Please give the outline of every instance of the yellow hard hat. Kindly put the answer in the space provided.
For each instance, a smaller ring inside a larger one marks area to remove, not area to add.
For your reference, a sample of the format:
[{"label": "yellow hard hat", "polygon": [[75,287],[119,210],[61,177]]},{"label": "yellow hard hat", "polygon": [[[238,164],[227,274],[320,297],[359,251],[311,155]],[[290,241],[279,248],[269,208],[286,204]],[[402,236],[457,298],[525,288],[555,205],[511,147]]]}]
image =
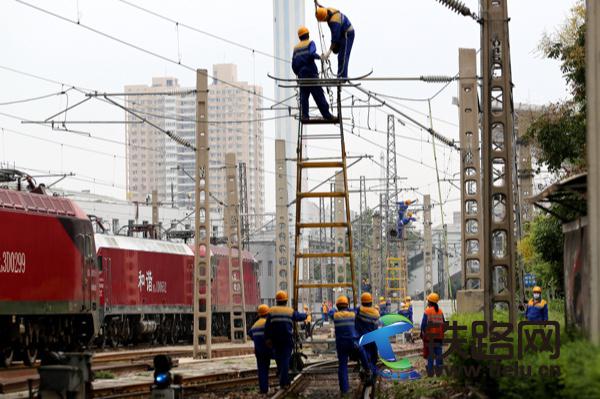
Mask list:
[{"label": "yellow hard hat", "polygon": [[315,14],[318,21],[323,22],[327,20],[328,13],[327,9],[322,7],[318,7]]},{"label": "yellow hard hat", "polygon": [[542,291],[541,287],[537,286],[536,285],[533,289],[533,292],[536,293],[541,293]]},{"label": "yellow hard hat", "polygon": [[310,308],[306,305],[305,304],[303,308],[308,310]]},{"label": "yellow hard hat", "polygon": [[385,298],[382,296],[380,296],[379,299],[381,301],[385,301]]},{"label": "yellow hard hat", "polygon": [[411,297],[410,296],[406,296],[404,300],[406,302],[410,302],[411,301]]},{"label": "yellow hard hat", "polygon": [[363,304],[372,303],[372,297],[370,293],[366,292],[361,295],[361,303]]},{"label": "yellow hard hat", "polygon": [[268,314],[269,312],[269,308],[267,305],[263,304],[261,304],[260,306],[259,304],[257,311],[259,316],[264,316]]},{"label": "yellow hard hat", "polygon": [[286,292],[282,290],[281,290],[276,293],[276,301],[286,301],[288,300],[288,296]]},{"label": "yellow hard hat", "polygon": [[347,297],[344,295],[342,295],[338,297],[336,301],[336,305],[344,305],[348,306],[349,302]]},{"label": "yellow hard hat", "polygon": [[309,31],[307,27],[303,26],[301,26],[298,30],[298,36],[299,38],[307,34],[309,34]]},{"label": "yellow hard hat", "polygon": [[438,294],[434,292],[427,296],[427,299],[429,302],[438,303],[439,299],[440,299]]}]

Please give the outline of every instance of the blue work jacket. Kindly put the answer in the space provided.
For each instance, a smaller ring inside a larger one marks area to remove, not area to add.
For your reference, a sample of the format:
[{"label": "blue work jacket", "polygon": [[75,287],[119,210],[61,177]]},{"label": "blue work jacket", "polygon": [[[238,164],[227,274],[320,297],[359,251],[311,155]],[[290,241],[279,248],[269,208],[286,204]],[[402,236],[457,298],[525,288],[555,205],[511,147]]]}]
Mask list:
[{"label": "blue work jacket", "polygon": [[346,310],[342,310],[336,312],[333,317],[334,319],[334,325],[335,329],[336,341],[345,340],[356,340],[358,336],[355,326],[355,321],[356,315],[354,311]]},{"label": "blue work jacket", "polygon": [[256,355],[261,355],[270,354],[271,350],[265,346],[265,329],[266,317],[261,317],[254,323],[249,332],[249,335],[254,342],[255,352]]},{"label": "blue work jacket", "polygon": [[327,8],[328,12],[331,16],[327,23],[331,31],[331,42],[334,46],[332,47],[339,47],[345,39],[345,33],[349,31],[353,30],[353,27],[347,16],[346,16],[338,10],[333,8]]},{"label": "blue work jacket", "polygon": [[380,315],[378,310],[373,307],[360,306],[357,310],[357,314],[355,323],[355,327],[358,334],[360,336],[364,335],[377,329],[379,321]]},{"label": "blue work jacket", "polygon": [[287,306],[275,306],[270,308],[269,314],[267,316],[265,324],[265,338],[271,340],[275,346],[293,346],[293,323],[296,322],[303,321],[307,318],[307,314],[298,312]]},{"label": "blue work jacket", "polygon": [[528,321],[548,321],[548,306],[546,301],[542,299],[541,301],[537,303],[531,298],[527,305],[525,315]]},{"label": "blue work jacket", "polygon": [[319,72],[315,63],[320,57],[317,53],[315,43],[311,40],[307,39],[299,42],[294,48],[292,60],[292,68],[294,73],[300,78],[318,78]]}]

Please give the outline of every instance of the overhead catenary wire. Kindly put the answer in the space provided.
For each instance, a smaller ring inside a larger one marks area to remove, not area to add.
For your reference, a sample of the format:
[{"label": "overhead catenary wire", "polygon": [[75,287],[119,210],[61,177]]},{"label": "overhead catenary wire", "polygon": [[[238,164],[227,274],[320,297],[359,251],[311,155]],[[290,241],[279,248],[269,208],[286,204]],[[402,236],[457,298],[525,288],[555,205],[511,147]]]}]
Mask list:
[{"label": "overhead catenary wire", "polygon": [[64,95],[68,90],[66,91],[61,91],[48,94],[39,96],[22,99],[9,101],[7,102],[0,102],[0,106],[2,106],[18,104],[41,100],[44,99],[60,95]]},{"label": "overhead catenary wire", "polygon": [[249,51],[253,53],[261,55],[281,62],[290,63],[289,59],[282,58],[266,52],[251,47],[240,43],[192,26],[179,21],[138,5],[126,0],[117,0],[122,3],[156,17],[174,24],[179,27],[182,27],[195,32],[229,44]]},{"label": "overhead catenary wire", "polygon": [[[153,51],[119,38],[115,36],[74,20],[22,0],[14,0],[15,2],[31,8],[40,12],[82,28],[136,50],[181,67],[196,73],[197,69],[173,59]],[[221,79],[207,73],[206,76],[218,82],[244,92],[246,92],[270,102],[276,103],[278,101],[271,98],[240,86],[234,83]]]}]

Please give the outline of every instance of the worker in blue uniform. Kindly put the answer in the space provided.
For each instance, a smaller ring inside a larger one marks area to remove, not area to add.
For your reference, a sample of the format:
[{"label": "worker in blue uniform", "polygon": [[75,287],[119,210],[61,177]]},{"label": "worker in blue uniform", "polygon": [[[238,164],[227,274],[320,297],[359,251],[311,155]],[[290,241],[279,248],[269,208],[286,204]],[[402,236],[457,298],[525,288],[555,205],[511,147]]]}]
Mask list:
[{"label": "worker in blue uniform", "polygon": [[349,310],[349,302],[347,296],[341,295],[336,301],[337,310],[333,317],[334,321],[336,344],[336,350],[338,358],[338,377],[340,390],[343,396],[349,391],[348,370],[348,362],[350,355],[358,349],[358,335],[355,326],[355,320],[356,316],[355,312]]},{"label": "worker in blue uniform", "polygon": [[326,8],[317,3],[316,18],[319,22],[327,22],[331,32],[331,44],[329,49],[326,53],[322,55],[322,59],[328,59],[331,53],[338,54],[338,63],[337,78],[348,78],[348,68],[350,56],[355,36],[355,32],[353,27],[347,16],[343,14],[338,10],[333,8]]},{"label": "worker in blue uniform", "polygon": [[276,306],[270,308],[265,324],[265,337],[267,346],[272,346],[274,356],[279,373],[280,387],[285,387],[289,385],[289,365],[292,352],[294,346],[293,333],[293,323],[303,321],[307,318],[307,315],[296,311],[287,305],[288,299],[288,294],[284,291],[278,291],[276,294]]},{"label": "worker in blue uniform", "polygon": [[268,380],[270,363],[272,356],[272,350],[266,346],[265,339],[265,325],[269,311],[269,306],[262,304],[258,307],[257,311],[259,318],[250,329],[249,334],[254,343],[255,354],[257,365],[260,394],[267,394],[269,387]]},{"label": "worker in blue uniform", "polygon": [[[379,328],[379,319],[380,315],[378,310],[373,307],[373,302],[372,295],[366,292],[361,295],[361,306],[358,307],[356,314],[355,328],[359,337],[375,330]],[[376,376],[378,371],[377,367],[378,353],[376,344],[373,342],[359,348],[361,352],[361,359],[365,360],[364,368],[370,372],[372,377]]]},{"label": "worker in blue uniform", "polygon": [[548,321],[548,306],[546,301],[541,297],[542,293],[542,288],[536,285],[533,289],[533,298],[529,300],[526,308],[525,315],[528,321]]},{"label": "worker in blue uniform", "polygon": [[382,296],[380,297],[379,298],[379,312],[381,316],[387,315],[389,312],[389,308],[387,303],[385,299],[386,298]]},{"label": "worker in blue uniform", "polygon": [[413,322],[413,308],[410,296],[406,296],[398,312],[398,314],[399,314],[407,318],[412,324]]},{"label": "worker in blue uniform", "polygon": [[[314,61],[321,57],[317,54],[315,43],[309,37],[309,30],[303,26],[298,29],[298,34],[300,41],[294,48],[292,60],[292,69],[299,79],[319,79],[319,71]],[[329,110],[329,105],[327,101],[322,86],[300,86],[300,101],[301,117],[304,121],[309,119],[309,97],[312,96],[316,104],[324,119],[335,119]]]}]

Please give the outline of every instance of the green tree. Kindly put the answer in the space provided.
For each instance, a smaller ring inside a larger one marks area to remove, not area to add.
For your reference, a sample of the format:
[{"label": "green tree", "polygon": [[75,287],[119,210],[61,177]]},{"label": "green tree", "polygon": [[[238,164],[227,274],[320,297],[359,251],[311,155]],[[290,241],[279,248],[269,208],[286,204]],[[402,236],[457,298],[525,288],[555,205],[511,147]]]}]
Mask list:
[{"label": "green tree", "polygon": [[538,215],[527,227],[526,236],[518,243],[518,250],[524,262],[526,270],[535,274],[538,284],[555,295],[562,296],[564,292],[563,247],[563,238],[561,222],[555,217],[551,215]]},{"label": "green tree", "polygon": [[571,97],[567,100],[547,105],[542,115],[534,121],[528,129],[526,139],[530,140],[538,147],[537,162],[539,167],[547,167],[550,172],[565,176],[585,170],[586,166],[586,105],[585,82],[585,3],[581,0],[573,7],[570,15],[562,26],[552,34],[544,34],[538,49],[548,58],[560,61],[562,71],[568,85]]}]

